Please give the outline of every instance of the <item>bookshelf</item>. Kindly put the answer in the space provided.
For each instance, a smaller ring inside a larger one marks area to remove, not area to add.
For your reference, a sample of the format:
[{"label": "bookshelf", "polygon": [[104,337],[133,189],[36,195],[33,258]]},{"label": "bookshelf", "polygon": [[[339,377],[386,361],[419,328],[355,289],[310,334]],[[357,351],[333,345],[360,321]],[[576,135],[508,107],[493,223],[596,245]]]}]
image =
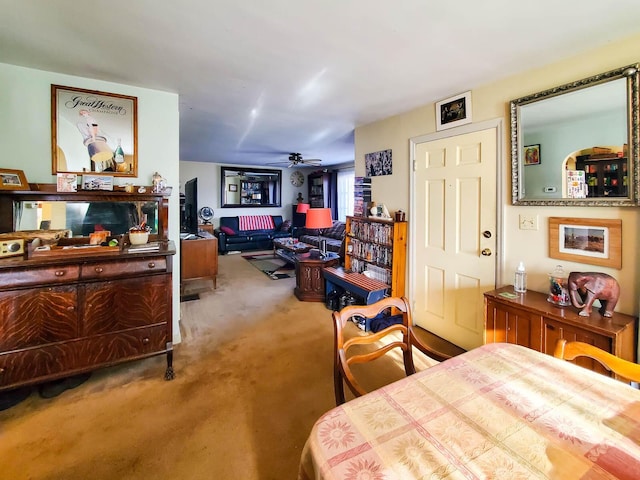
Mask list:
[{"label": "bookshelf", "polygon": [[326,172],[318,172],[316,173],[312,173],[308,175],[309,187],[309,202],[311,208],[325,208],[329,206],[329,187],[330,173]]},{"label": "bookshelf", "polygon": [[345,270],[359,273],[370,272],[371,277],[389,285],[389,296],[401,296],[405,294],[407,231],[407,222],[395,222],[390,220],[373,217],[357,217],[353,216],[346,218],[345,262]]}]

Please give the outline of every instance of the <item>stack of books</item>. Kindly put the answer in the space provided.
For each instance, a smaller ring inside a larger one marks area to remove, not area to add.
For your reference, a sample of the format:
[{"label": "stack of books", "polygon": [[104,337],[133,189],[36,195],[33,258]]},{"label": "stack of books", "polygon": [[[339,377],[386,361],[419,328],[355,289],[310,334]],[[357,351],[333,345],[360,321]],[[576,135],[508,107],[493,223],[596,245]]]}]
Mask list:
[{"label": "stack of books", "polygon": [[366,213],[368,204],[371,202],[371,177],[355,177],[354,192],[354,216],[363,217],[368,215]]}]

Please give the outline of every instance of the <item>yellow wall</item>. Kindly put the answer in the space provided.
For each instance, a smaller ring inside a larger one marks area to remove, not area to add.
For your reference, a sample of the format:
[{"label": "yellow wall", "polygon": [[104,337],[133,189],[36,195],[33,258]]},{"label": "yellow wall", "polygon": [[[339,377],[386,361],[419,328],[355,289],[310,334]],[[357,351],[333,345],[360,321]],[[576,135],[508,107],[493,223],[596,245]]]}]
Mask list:
[{"label": "yellow wall", "polygon": [[[504,203],[503,226],[504,263],[500,268],[505,285],[513,282],[513,273],[519,261],[524,261],[528,274],[529,289],[547,292],[549,274],[557,264],[562,264],[566,271],[601,271],[614,276],[621,285],[621,298],[616,311],[638,315],[637,291],[640,278],[640,261],[636,256],[640,209],[627,207],[519,207],[511,206],[509,100],[640,61],[640,34],[555,64],[502,79],[497,82],[472,89],[472,118],[474,123],[502,117],[504,124],[504,181],[502,186]],[[402,114],[355,128],[355,153],[356,175],[365,175],[364,154],[391,148],[393,152],[393,176],[372,177],[373,199],[378,203],[383,203],[392,211],[400,209],[408,212],[408,220],[411,221],[409,190],[410,175],[409,156],[409,138],[435,133],[435,105],[431,103]],[[621,270],[556,260],[548,257],[548,219],[552,216],[595,218],[618,218],[622,220],[623,245]],[[539,230],[518,230],[519,214],[538,215]],[[449,92],[454,95],[462,92]]]}]

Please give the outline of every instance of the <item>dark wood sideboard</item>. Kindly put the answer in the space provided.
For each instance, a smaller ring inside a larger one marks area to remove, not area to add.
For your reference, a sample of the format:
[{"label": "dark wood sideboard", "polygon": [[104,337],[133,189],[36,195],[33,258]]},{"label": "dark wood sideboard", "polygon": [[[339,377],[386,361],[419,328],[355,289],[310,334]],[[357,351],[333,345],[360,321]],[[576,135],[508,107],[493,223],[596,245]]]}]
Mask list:
[{"label": "dark wood sideboard", "polygon": [[[14,207],[23,202],[138,202],[157,205],[154,233],[149,240],[158,243],[158,250],[142,251],[127,247],[126,239],[122,237],[122,248],[92,248],[83,253],[66,254],[62,252],[40,256],[30,254],[0,258],[0,391],[62,378],[129,361],[166,353],[167,363],[165,378],[173,379],[172,350],[172,260],[176,246],[167,239],[168,198],[160,194],[137,194],[121,192],[84,192],[57,194],[45,185],[41,190],[10,192],[0,191],[0,233],[13,232],[15,227]],[[71,238],[73,244],[83,244],[88,238]]]},{"label": "dark wood sideboard", "polygon": [[[513,285],[484,293],[485,311],[485,343],[506,342],[525,346],[547,354],[553,355],[557,340],[561,338],[570,341],[580,341],[591,344],[626,360],[636,361],[637,317],[615,312],[612,318],[603,317],[595,308],[589,317],[580,316],[577,309],[572,306],[560,307],[547,301],[547,294],[529,290],[525,293],[517,294],[512,298],[504,295],[514,294]],[[608,371],[597,362],[588,358],[581,358],[573,361],[585,367],[609,375]]]}]

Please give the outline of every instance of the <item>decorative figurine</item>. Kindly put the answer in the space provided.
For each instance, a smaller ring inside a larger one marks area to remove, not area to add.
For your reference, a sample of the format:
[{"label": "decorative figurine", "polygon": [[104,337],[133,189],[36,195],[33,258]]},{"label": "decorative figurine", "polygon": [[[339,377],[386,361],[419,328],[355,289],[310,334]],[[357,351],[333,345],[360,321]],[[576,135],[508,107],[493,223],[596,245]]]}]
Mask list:
[{"label": "decorative figurine", "polygon": [[157,172],[155,172],[152,177],[152,185],[153,183],[152,192],[155,193],[162,193],[165,189],[166,184],[166,180]]},{"label": "decorative figurine", "polygon": [[589,316],[592,310],[592,304],[596,299],[600,301],[601,307],[599,311],[604,317],[612,317],[614,309],[618,301],[620,292],[619,284],[614,278],[607,274],[598,272],[570,272],[568,279],[568,285],[571,301],[574,307],[582,309],[579,313],[580,316]]}]

